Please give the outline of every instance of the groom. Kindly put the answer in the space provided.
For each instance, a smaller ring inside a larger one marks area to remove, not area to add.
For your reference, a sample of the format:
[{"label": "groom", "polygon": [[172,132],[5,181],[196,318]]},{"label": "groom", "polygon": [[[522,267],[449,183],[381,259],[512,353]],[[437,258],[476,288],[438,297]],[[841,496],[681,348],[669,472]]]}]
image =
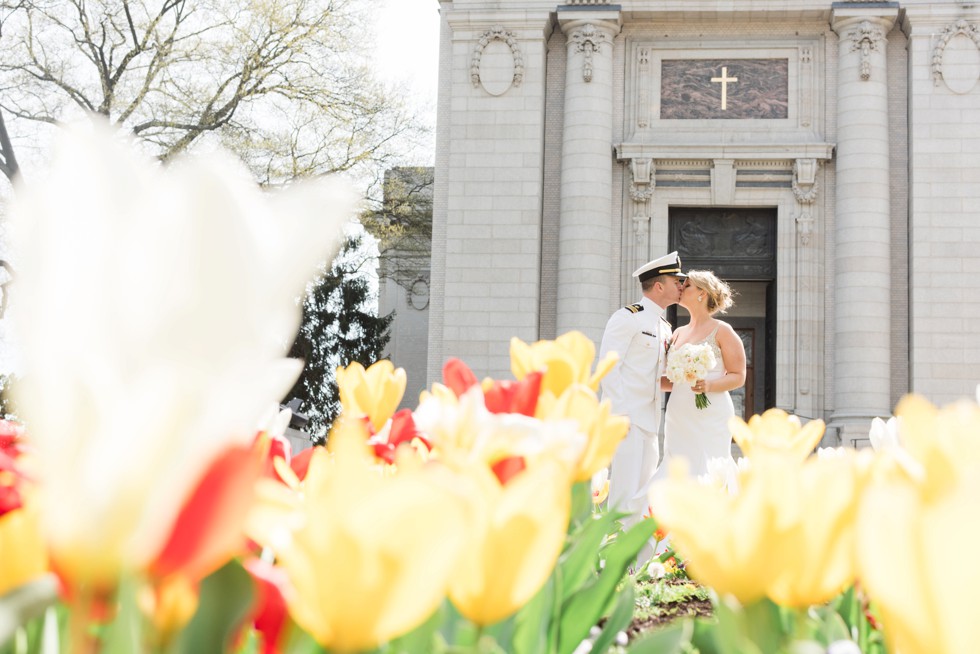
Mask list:
[{"label": "groom", "polygon": [[686,276],[681,271],[681,261],[676,251],[647,263],[632,273],[641,285],[642,297],[640,301],[617,310],[608,320],[600,346],[600,360],[609,352],[618,352],[619,360],[614,368],[601,382],[603,396],[611,401],[613,412],[629,416],[631,429],[616,451],[612,462],[609,497],[610,508],[631,514],[623,522],[628,527],[640,520],[648,508],[647,489],[659,461],[658,435],[661,417],[661,402],[660,379],[665,370],[667,345],[671,335],[671,328],[664,316],[665,309],[679,301]]}]

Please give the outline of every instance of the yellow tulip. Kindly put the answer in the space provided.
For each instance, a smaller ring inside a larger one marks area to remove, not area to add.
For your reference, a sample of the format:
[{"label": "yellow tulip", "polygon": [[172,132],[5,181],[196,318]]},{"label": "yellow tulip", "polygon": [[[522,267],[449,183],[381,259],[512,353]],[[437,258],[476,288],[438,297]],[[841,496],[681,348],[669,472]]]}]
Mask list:
[{"label": "yellow tulip", "polygon": [[742,473],[740,493],[735,495],[715,485],[703,484],[688,476],[685,463],[672,464],[668,479],[653,484],[650,497],[652,512],[661,528],[670,533],[673,546],[688,562],[688,572],[692,577],[712,587],[721,594],[731,594],[745,604],[764,597],[770,584],[789,560],[791,554],[782,547],[777,537],[781,527],[771,509],[768,485],[764,479],[751,483],[746,473]]},{"label": "yellow tulip", "polygon": [[40,519],[35,501],[28,499],[22,507],[6,513],[0,516],[0,595],[41,576],[49,570],[45,544],[41,534]]},{"label": "yellow tulip", "polygon": [[[786,606],[803,607],[828,601],[854,582],[856,575],[855,529],[859,500],[867,478],[871,453],[851,450],[840,450],[830,456],[812,457],[796,469],[789,469],[790,476],[781,483],[770,487],[774,502],[793,521],[780,540],[783,547],[794,554],[771,583],[766,593],[774,602]],[[778,466],[776,462],[764,462],[765,466]]]},{"label": "yellow tulip", "polygon": [[466,472],[478,489],[479,501],[475,503],[469,542],[451,583],[450,598],[461,614],[478,625],[490,625],[508,617],[532,598],[550,576],[563,547],[570,513],[570,470],[556,461],[542,460],[514,477],[503,487],[485,466],[473,465]]},{"label": "yellow tulip", "polygon": [[388,360],[380,360],[365,369],[359,362],[352,362],[345,368],[338,368],[336,375],[341,405],[345,416],[359,418],[366,416],[369,418],[375,433],[379,432],[396,411],[405,391],[407,379],[404,369],[397,368]]},{"label": "yellow tulip", "polygon": [[143,587],[138,597],[138,603],[142,611],[150,620],[155,628],[156,646],[161,648],[168,643],[173,636],[186,626],[199,606],[198,590],[195,584],[182,575],[174,575],[156,585]]},{"label": "yellow tulip", "polygon": [[333,454],[322,451],[314,453],[300,493],[284,501],[282,484],[249,525],[253,539],[273,549],[287,574],[292,590],[286,598],[294,620],[323,646],[333,651],[352,652],[371,649],[416,627],[433,613],[446,595],[450,575],[455,571],[469,526],[468,505],[442,475],[450,474],[443,468],[432,464],[399,474],[384,473],[363,448],[364,436],[349,426],[342,426],[331,435]]},{"label": "yellow tulip", "polygon": [[573,419],[578,425],[579,431],[587,437],[585,447],[578,460],[574,481],[584,481],[590,479],[596,472],[609,466],[616,448],[625,437],[629,428],[629,420],[624,416],[611,414],[611,404],[606,400],[600,402],[595,393],[588,387],[578,383],[569,388],[555,401],[544,401],[542,409],[547,413],[538,415],[547,420]]},{"label": "yellow tulip", "polygon": [[595,356],[595,344],[581,332],[573,331],[562,335],[554,340],[542,340],[529,345],[517,338],[512,338],[510,348],[512,372],[517,380],[521,380],[529,373],[535,371],[543,371],[542,394],[550,393],[557,397],[573,384],[584,384],[597,391],[601,380],[612,369],[618,357],[614,355],[609,355],[599,362],[593,374],[591,369]]},{"label": "yellow tulip", "polygon": [[842,455],[830,458],[812,458],[804,462],[764,456],[742,467],[738,474],[739,493],[731,493],[719,484],[705,484],[678,476],[685,473],[682,467],[672,471],[670,478],[655,485],[651,492],[651,508],[659,524],[669,533],[676,548],[688,561],[691,576],[715,588],[719,593],[730,593],[746,604],[765,596],[780,604],[800,607],[828,600],[854,581],[854,527],[857,499],[867,466],[859,463],[857,456]]},{"label": "yellow tulip", "polygon": [[823,435],[825,426],[823,420],[813,420],[802,426],[797,416],[791,415],[779,409],[770,409],[759,415],[753,415],[747,424],[741,418],[734,416],[728,422],[734,440],[739,446],[745,456],[751,459],[764,454],[777,454],[786,455],[798,460],[803,460],[813,451]]},{"label": "yellow tulip", "polygon": [[879,609],[891,650],[909,654],[974,652],[980,639],[980,621],[976,620],[975,596],[980,584],[980,561],[975,550],[980,534],[976,505],[980,492],[980,408],[972,402],[961,402],[938,410],[922,398],[912,396],[901,401],[896,411],[901,420],[900,438],[922,467],[915,472],[885,456],[862,500],[858,518],[858,559],[860,579]]}]

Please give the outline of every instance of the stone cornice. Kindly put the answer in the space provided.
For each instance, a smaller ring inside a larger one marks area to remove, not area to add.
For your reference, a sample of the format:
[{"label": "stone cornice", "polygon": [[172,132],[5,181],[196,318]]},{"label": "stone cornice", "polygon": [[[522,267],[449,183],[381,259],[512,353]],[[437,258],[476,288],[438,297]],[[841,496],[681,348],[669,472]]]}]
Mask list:
[{"label": "stone cornice", "polygon": [[595,7],[589,6],[585,7],[559,6],[557,13],[558,22],[564,32],[568,32],[586,24],[591,24],[613,36],[619,33],[622,26],[622,16],[617,5],[600,5]]},{"label": "stone cornice", "polygon": [[932,3],[927,6],[910,5],[903,8],[901,23],[902,30],[908,36],[934,36],[948,25],[954,24],[959,20],[966,20],[970,22],[980,22],[980,7],[974,5],[971,10],[964,10],[962,5],[951,3],[947,5]]},{"label": "stone cornice", "polygon": [[487,31],[499,26],[514,33],[518,39],[539,38],[547,39],[554,29],[550,11],[511,11],[489,12],[484,9],[477,11],[468,11],[442,8],[447,24],[452,28],[453,40],[477,40]]},{"label": "stone cornice", "polygon": [[618,160],[640,159],[665,160],[678,160],[687,159],[698,160],[731,159],[738,161],[767,160],[784,160],[789,161],[801,159],[829,160],[833,158],[835,145],[830,143],[743,144],[670,144],[622,143],[615,146]]},{"label": "stone cornice", "polygon": [[842,3],[838,6],[836,2],[831,13],[830,24],[833,30],[842,37],[848,36],[845,32],[850,31],[857,25],[865,21],[869,22],[883,31],[885,35],[892,29],[899,14],[899,6],[877,6],[878,4],[889,5],[893,3]]}]

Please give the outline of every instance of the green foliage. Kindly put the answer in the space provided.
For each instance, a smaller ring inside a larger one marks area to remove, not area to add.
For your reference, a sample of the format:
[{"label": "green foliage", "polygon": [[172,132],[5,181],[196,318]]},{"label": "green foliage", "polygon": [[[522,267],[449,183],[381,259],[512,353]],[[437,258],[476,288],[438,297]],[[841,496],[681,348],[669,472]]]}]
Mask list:
[{"label": "green foliage", "polygon": [[251,577],[239,563],[234,561],[225,565],[204,579],[200,588],[199,606],[190,622],[181,632],[169,654],[188,652],[218,652],[229,651],[251,608],[255,592]]},{"label": "green foliage", "polygon": [[305,360],[304,371],[286,398],[302,400],[301,409],[310,419],[307,431],[318,436],[321,443],[327,430],[339,412],[339,394],[335,379],[335,370],[356,361],[367,367],[381,358],[390,337],[389,330],[393,315],[377,316],[373,309],[374,299],[372,295],[368,269],[373,260],[364,250],[362,236],[348,236],[338,255],[329,267],[324,266],[303,300],[303,319],[298,335],[289,352],[289,356]]}]

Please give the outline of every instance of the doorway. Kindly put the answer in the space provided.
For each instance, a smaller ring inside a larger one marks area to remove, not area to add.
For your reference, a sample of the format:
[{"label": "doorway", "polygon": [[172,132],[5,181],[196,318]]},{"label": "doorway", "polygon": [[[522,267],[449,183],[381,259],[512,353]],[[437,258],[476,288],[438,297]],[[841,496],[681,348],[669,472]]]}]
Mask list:
[{"label": "doorway", "polygon": [[[776,228],[777,212],[775,208],[731,208],[671,207],[669,211],[669,250],[677,250],[685,271],[693,269],[710,270],[730,285],[734,293],[734,306],[720,318],[733,326],[745,345],[747,367],[746,384],[731,393],[737,414],[746,419],[775,405],[776,263]],[[689,317],[685,309],[674,306],[667,311],[668,319],[674,328],[687,324]]]}]

